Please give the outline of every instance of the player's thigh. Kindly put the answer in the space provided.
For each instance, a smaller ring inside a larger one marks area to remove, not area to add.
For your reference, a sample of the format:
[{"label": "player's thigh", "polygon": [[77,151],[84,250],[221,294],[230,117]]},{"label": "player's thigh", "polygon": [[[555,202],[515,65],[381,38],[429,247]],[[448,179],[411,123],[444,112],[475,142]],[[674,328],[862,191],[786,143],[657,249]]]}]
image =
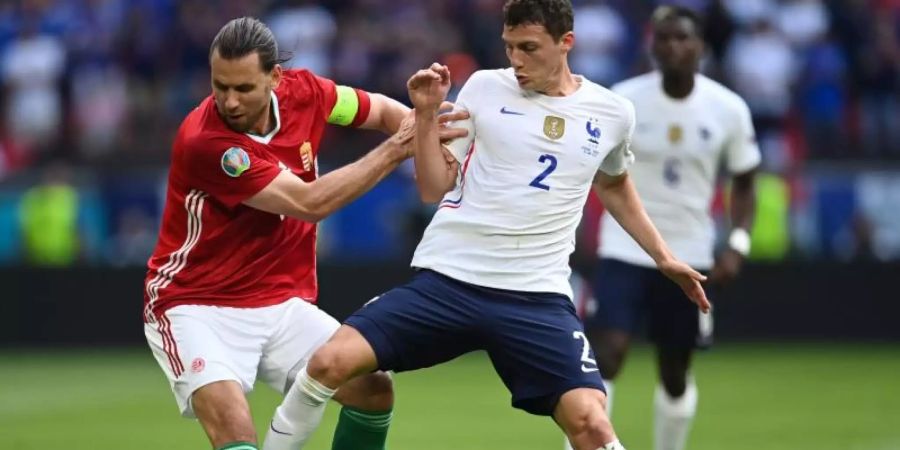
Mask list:
[{"label": "player's thigh", "polygon": [[614,259],[604,258],[599,261],[595,270],[593,284],[594,304],[586,313],[584,325],[589,332],[609,330],[616,330],[622,333],[630,335],[636,332],[641,324],[646,306],[648,290],[647,277],[652,270]]},{"label": "player's thigh", "polygon": [[326,342],[340,326],[338,321],[314,305],[300,299],[292,299],[271,312],[277,316],[272,319],[276,329],[264,347],[259,367],[259,378],[274,389],[283,393],[290,387],[297,373],[307,363],[313,352]]},{"label": "player's thigh", "polygon": [[604,389],[593,352],[571,302],[563,296],[547,297],[527,302],[492,302],[486,308],[488,326],[483,332],[489,338],[488,352],[495,369],[511,393],[513,406],[537,415],[551,415],[562,395],[572,389],[579,388]]},{"label": "player's thigh", "polygon": [[695,349],[702,340],[700,321],[700,313],[696,305],[689,300],[679,286],[658,272],[650,284],[652,291],[648,313],[648,330],[651,341],[660,349],[672,349],[678,351]]},{"label": "player's thigh", "polygon": [[410,282],[375,298],[348,318],[345,323],[360,333],[373,349],[380,370],[407,371],[431,366],[447,361],[477,348],[472,332],[473,326],[479,319],[474,300],[466,291],[464,284],[427,270],[418,272]]},{"label": "player's thigh", "polygon": [[[154,324],[145,324],[145,334],[153,354],[168,379],[180,411],[185,417],[195,417],[191,404],[191,395],[202,387],[215,382],[230,380],[239,384],[245,393],[252,389],[265,335],[262,329],[255,330],[240,322],[243,311],[203,306],[185,305],[173,308],[158,317]],[[246,314],[257,314],[255,310],[246,310]]]}]

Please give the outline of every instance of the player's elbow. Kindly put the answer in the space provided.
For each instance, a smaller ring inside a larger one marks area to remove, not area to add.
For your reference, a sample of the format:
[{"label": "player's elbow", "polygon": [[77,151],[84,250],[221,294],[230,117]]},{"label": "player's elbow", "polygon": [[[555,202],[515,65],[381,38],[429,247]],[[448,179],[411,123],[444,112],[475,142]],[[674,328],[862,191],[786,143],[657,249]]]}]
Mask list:
[{"label": "player's elbow", "polygon": [[314,200],[309,200],[301,202],[296,202],[289,215],[291,217],[310,223],[317,223],[325,219],[329,214],[326,207],[322,202],[318,202]]},{"label": "player's elbow", "polygon": [[438,202],[442,199],[443,195],[438,195],[437,193],[420,190],[419,194],[421,202],[428,204],[434,204]]},{"label": "player's elbow", "polygon": [[327,216],[304,210],[298,210],[286,215],[295,219],[310,223],[317,223],[324,219]]},{"label": "player's elbow", "polygon": [[439,203],[449,189],[445,189],[441,186],[437,186],[432,183],[426,183],[419,181],[417,181],[420,200],[424,203],[429,204]]}]

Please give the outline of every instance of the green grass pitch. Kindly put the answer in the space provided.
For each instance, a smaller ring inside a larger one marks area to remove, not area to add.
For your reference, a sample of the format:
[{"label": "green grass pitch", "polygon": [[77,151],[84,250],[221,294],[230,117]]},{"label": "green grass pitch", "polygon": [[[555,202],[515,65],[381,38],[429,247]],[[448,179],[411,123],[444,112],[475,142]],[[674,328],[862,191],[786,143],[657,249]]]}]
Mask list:
[{"label": "green grass pitch", "polygon": [[[773,344],[723,345],[698,356],[695,372],[700,388],[700,408],[689,446],[690,450],[900,450],[900,345]],[[21,450],[208,449],[205,437],[196,422],[180,418],[164,378],[148,350],[7,350],[0,353],[0,448]],[[397,407],[389,441],[391,450],[546,450],[561,450],[562,436],[550,419],[530,416],[510,407],[508,395],[483,354],[474,354],[436,368],[396,375]],[[650,449],[653,375],[652,356],[647,348],[637,348],[631,356],[617,386],[613,421],[621,438],[630,450]],[[262,385],[250,397],[261,437],[279,396]],[[328,449],[338,407],[333,404],[309,449]]]}]

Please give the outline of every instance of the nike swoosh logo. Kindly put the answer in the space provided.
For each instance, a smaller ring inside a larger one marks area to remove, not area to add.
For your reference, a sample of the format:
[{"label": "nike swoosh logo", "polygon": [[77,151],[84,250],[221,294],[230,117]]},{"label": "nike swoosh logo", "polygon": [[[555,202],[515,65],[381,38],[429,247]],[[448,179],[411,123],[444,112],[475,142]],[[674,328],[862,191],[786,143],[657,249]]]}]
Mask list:
[{"label": "nike swoosh logo", "polygon": [[598,372],[600,370],[597,368],[590,368],[582,364],[581,369],[584,373]]},{"label": "nike swoosh logo", "polygon": [[517,115],[524,116],[525,114],[523,113],[510,110],[505,107],[502,107],[500,111],[502,115],[503,114],[512,115]]},{"label": "nike swoosh logo", "polygon": [[291,436],[293,434],[280,431],[274,428],[274,424],[272,423],[270,423],[270,430],[278,434],[287,436]]}]

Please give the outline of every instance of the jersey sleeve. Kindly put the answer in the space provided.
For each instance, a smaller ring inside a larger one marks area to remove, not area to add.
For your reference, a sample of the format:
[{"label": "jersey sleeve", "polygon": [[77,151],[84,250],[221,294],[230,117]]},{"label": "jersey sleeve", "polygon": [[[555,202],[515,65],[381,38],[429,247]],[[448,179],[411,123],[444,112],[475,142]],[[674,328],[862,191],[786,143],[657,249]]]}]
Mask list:
[{"label": "jersey sleeve", "polygon": [[188,184],[209,194],[229,207],[233,207],[261,191],[279,174],[280,170],[277,166],[257,156],[254,149],[250,148],[236,140],[225,138],[202,139],[186,143],[182,160]]},{"label": "jersey sleeve", "polygon": [[599,170],[609,175],[614,176],[622,175],[634,161],[634,155],[631,149],[631,144],[636,121],[634,108],[630,101],[624,100],[626,120],[626,124],[622,139],[607,155],[601,163]]},{"label": "jersey sleeve", "polygon": [[761,164],[761,154],[756,139],[750,111],[746,103],[741,99],[737,99],[736,110],[732,132],[725,145],[726,166],[730,173],[737,174],[746,172]]},{"label": "jersey sleeve", "polygon": [[350,87],[337,84],[333,81],[324,77],[314,76],[316,89],[320,92],[322,100],[322,113],[327,123],[334,125],[357,127],[364,123],[368,117],[371,109],[371,98],[368,92]]},{"label": "jersey sleeve", "polygon": [[448,124],[449,127],[466,129],[469,134],[465,137],[455,139],[447,144],[446,146],[458,161],[462,163],[475,139],[476,132],[474,124],[476,112],[476,104],[480,91],[481,79],[483,75],[476,71],[467,81],[463,86],[456,99],[455,104],[454,111],[463,110],[467,110],[470,114],[470,118],[462,121],[453,122]]}]

